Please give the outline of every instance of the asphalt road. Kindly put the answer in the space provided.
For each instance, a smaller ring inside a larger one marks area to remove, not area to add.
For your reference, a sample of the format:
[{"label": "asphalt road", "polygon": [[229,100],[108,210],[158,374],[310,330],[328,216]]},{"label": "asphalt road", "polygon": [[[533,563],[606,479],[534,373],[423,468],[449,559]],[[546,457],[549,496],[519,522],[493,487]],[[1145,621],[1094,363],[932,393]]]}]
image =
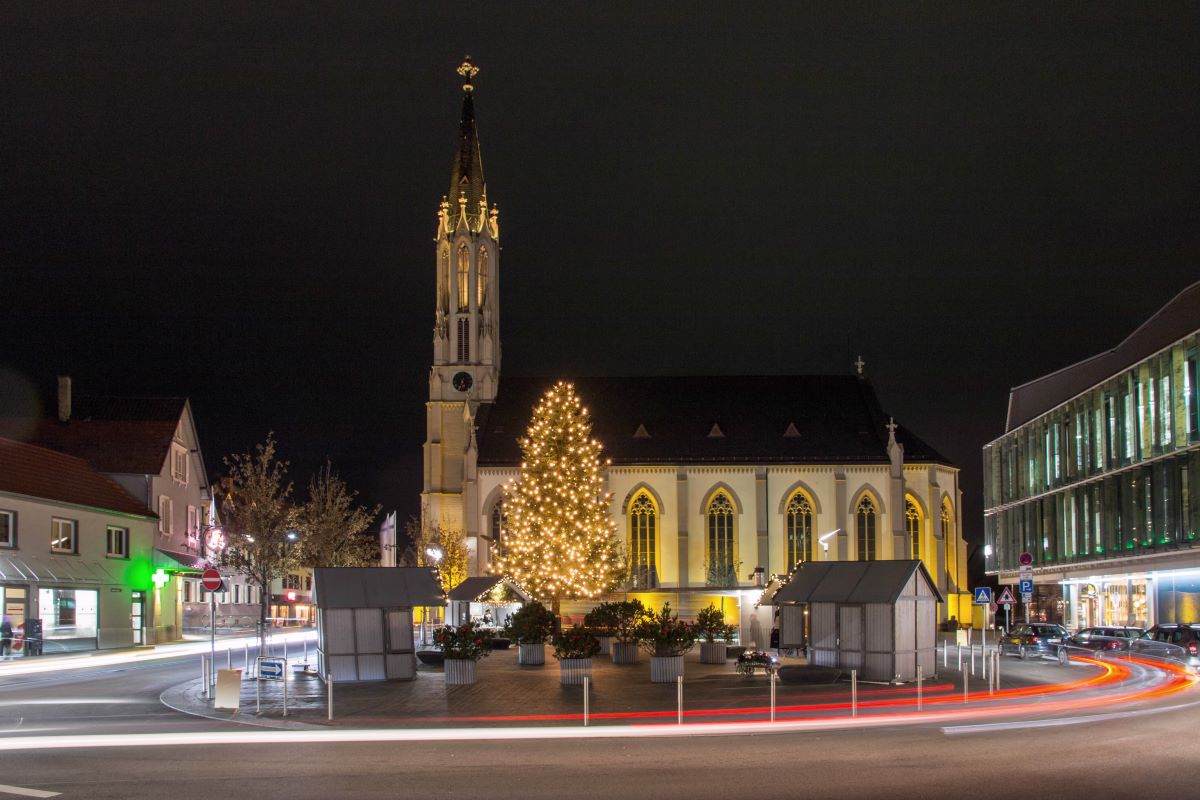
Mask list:
[{"label": "asphalt road", "polygon": [[1200,688],[1137,707],[1099,710],[1093,721],[1037,722],[1036,706],[1027,720],[984,720],[982,729],[943,728],[942,724],[778,734],[621,739],[411,742],[190,744],[185,746],[64,747],[4,752],[4,739],[35,734],[212,732],[246,728],[178,714],[157,704],[162,690],[192,676],[194,658],[123,667],[23,676],[0,684],[0,800],[8,788],[58,793],[63,798],[171,799],[210,798],[576,798],[737,798],[757,796],[855,798],[1020,798],[1195,797],[1196,732],[1200,709]]}]

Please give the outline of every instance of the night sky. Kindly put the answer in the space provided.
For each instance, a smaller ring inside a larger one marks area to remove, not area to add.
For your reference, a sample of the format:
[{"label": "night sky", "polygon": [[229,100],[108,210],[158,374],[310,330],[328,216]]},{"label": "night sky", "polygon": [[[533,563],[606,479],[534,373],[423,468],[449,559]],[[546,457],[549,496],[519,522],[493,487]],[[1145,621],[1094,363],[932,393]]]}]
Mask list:
[{"label": "night sky", "polygon": [[981,538],[980,447],[1003,432],[1008,388],[1109,348],[1200,275],[1200,69],[1200,5],[1003,4],[840,5],[835,12],[697,3],[545,4],[469,3],[186,6],[9,4],[0,14],[0,396],[11,411],[63,372],[75,377],[76,392],[190,395],[210,472],[225,453],[248,447],[274,429],[299,486],[326,454],[365,498],[406,515],[417,512],[433,314],[435,212],[448,183],[462,90],[454,69],[468,52],[478,66],[476,109],[490,199],[501,207],[504,374],[848,373],[859,353],[886,409],[963,468],[965,533]]}]

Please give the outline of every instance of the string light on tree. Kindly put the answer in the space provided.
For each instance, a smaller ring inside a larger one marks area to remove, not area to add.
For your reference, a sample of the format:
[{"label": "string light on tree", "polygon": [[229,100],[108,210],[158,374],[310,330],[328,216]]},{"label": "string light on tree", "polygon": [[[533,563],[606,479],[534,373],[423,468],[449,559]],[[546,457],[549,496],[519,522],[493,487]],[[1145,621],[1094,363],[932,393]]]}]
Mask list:
[{"label": "string light on tree", "polygon": [[549,600],[557,616],[562,599],[594,598],[619,584],[624,563],[614,521],[609,516],[610,495],[606,492],[606,475],[600,458],[601,444],[591,437],[591,420],[571,384],[560,381],[543,396],[533,413],[527,436],[520,440],[523,456],[519,479],[505,488],[506,552],[498,561],[497,570],[514,578],[538,598]]}]

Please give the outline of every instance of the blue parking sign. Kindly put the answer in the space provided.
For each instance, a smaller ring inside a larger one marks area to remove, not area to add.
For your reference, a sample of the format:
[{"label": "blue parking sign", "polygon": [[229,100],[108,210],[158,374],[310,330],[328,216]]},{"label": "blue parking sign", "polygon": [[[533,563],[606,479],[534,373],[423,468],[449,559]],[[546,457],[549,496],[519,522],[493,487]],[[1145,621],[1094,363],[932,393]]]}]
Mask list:
[{"label": "blue parking sign", "polygon": [[1019,591],[1023,594],[1032,594],[1033,590],[1033,579],[1023,579],[1019,581]]},{"label": "blue parking sign", "polygon": [[974,589],[974,603],[984,605],[992,603],[992,589],[989,587],[978,587]]}]

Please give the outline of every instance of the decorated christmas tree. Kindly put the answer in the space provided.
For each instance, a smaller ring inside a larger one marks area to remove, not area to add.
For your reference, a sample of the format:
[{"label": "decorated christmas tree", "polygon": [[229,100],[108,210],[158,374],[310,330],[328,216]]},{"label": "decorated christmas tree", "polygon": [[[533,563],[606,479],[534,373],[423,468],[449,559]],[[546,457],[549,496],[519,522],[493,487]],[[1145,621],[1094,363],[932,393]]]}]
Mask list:
[{"label": "decorated christmas tree", "polygon": [[520,440],[523,459],[518,480],[505,488],[504,507],[506,517],[505,550],[496,570],[509,575],[538,598],[549,601],[556,616],[562,599],[593,598],[615,587],[622,578],[623,557],[609,509],[611,497],[606,490],[606,477],[600,456],[601,444],[591,437],[591,420],[571,384],[559,381],[542,398],[534,411],[527,435]]}]

